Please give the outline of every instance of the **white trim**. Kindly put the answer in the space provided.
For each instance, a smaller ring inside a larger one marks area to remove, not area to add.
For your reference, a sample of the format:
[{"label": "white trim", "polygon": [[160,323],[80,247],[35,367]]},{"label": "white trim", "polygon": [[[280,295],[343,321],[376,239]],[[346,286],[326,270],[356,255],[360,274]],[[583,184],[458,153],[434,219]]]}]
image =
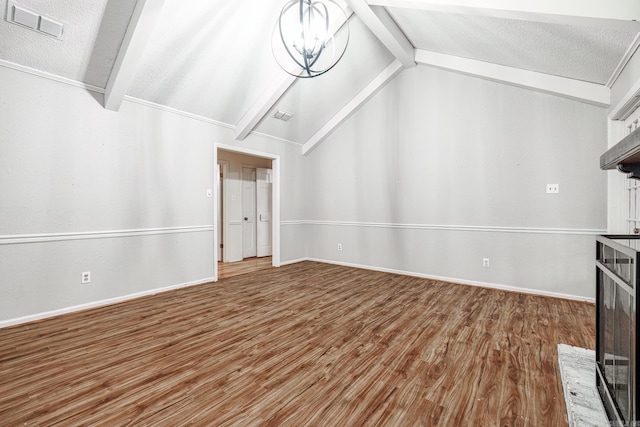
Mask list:
[{"label": "white trim", "polygon": [[[132,96],[126,95],[124,99],[126,101],[157,109],[162,111],[171,113],[218,126],[224,128],[234,130],[235,126],[199,115],[159,104],[153,102],[140,99]],[[294,145],[300,147],[300,143],[260,132],[252,131],[251,135],[261,136],[275,141]]]},{"label": "white trim", "polygon": [[372,97],[399,73],[404,69],[402,64],[396,59],[389,65],[352,99],[334,116],[313,135],[305,143],[302,147],[302,154],[307,155],[316,148],[337,128],[350,117]]},{"label": "white trim", "polygon": [[[418,230],[435,230],[458,231],[485,232],[521,233],[528,234],[550,234],[573,235],[593,235],[606,234],[607,229],[589,229],[555,228],[519,227],[483,226],[459,225],[427,224],[385,223],[361,222],[330,221],[308,220],[303,222],[309,225],[320,225],[348,227],[387,228],[407,229]],[[301,223],[296,220],[295,224]]]},{"label": "white trim", "polygon": [[64,308],[8,320],[0,321],[0,329],[25,323],[80,311],[95,308],[101,307],[134,299],[178,289],[212,282],[213,278],[209,277],[193,281],[135,293],[127,295],[115,297]]},{"label": "white trim", "polygon": [[428,51],[422,50],[416,50],[416,63],[439,68],[514,86],[562,97],[602,107],[608,107],[610,103],[611,92],[609,88],[603,85],[582,81],[526,70],[465,58]]},{"label": "white trim", "polygon": [[487,288],[507,291],[528,294],[586,302],[591,303],[595,303],[595,298],[542,290],[485,282],[474,281],[465,279],[453,278],[401,270],[351,263],[329,260],[308,257],[303,260],[356,268],[402,275],[435,280],[457,284]]},{"label": "white trim", "polygon": [[305,258],[300,258],[292,260],[282,261],[280,265],[283,266],[311,260],[309,258],[303,257]]},{"label": "white trim", "polygon": [[609,111],[608,118],[611,120],[625,120],[633,113],[640,103],[640,79],[638,79],[619,102]]},{"label": "white trim", "polygon": [[186,117],[200,121],[218,126],[229,129],[235,128],[232,125],[214,120],[206,117],[191,113],[171,107],[134,97],[127,95],[124,98],[124,100],[163,111]]},{"label": "white trim", "polygon": [[387,11],[382,7],[369,5],[366,0],[345,0],[358,17],[366,26],[395,57],[402,64],[404,68],[410,68],[416,65],[414,58],[414,47]]},{"label": "white trim", "polygon": [[[101,94],[105,94],[105,89],[100,87],[49,73],[0,59],[0,67],[6,68],[43,78],[70,86]],[[138,98],[129,95],[125,95],[123,100],[133,103],[182,116],[228,129],[235,130],[235,126],[199,115]],[[302,144],[298,142],[256,131],[252,131],[251,135],[263,137],[278,142],[295,145],[299,148]]]},{"label": "white trim", "polygon": [[204,225],[200,226],[174,227],[138,229],[111,230],[80,232],[56,233],[27,234],[19,235],[0,235],[0,245],[5,245],[35,243],[84,240],[93,239],[116,238],[181,233],[204,232],[214,231],[214,225]]},{"label": "white trim", "polygon": [[240,119],[234,131],[234,139],[240,141],[244,140],[252,131],[255,127],[265,116],[291,86],[297,78],[286,73],[282,73],[283,75],[278,80],[271,82],[270,86],[266,89],[243,115]]},{"label": "white trim", "polygon": [[135,75],[146,46],[156,25],[160,18],[160,13],[164,4],[164,0],[137,0],[136,4],[109,76],[105,89],[104,108],[108,110],[118,111],[126,93]]},{"label": "white trim", "polygon": [[281,221],[281,225],[287,226],[292,225],[306,225],[310,224],[310,221],[302,220],[288,220],[286,221]]},{"label": "white trim", "polygon": [[[214,164],[218,163],[218,153],[219,149],[268,159],[272,161],[271,170],[272,168],[272,266],[276,267],[280,266],[281,239],[280,224],[281,200],[281,166],[280,155],[269,153],[221,143],[214,143]],[[214,233],[214,264],[213,266],[214,276],[217,282],[218,276],[218,269],[217,252],[216,248],[219,244],[217,237],[217,233]],[[214,214],[213,216],[214,224],[217,219],[217,202],[214,206]],[[214,191],[214,198],[218,196]]]},{"label": "white trim", "polygon": [[272,140],[301,147],[302,145],[301,143],[287,139],[271,135],[261,132],[253,130],[249,135],[260,136],[271,139]]},{"label": "white trim", "polygon": [[8,61],[0,59],[0,66],[6,68],[11,69],[29,74],[78,88],[94,92],[101,94],[105,94],[105,89],[100,87],[82,82],[72,79],[56,75],[46,72]]},{"label": "white trim", "polygon": [[276,154],[264,152],[247,148],[240,146],[232,145],[221,143],[215,143],[215,147],[221,149],[234,152],[248,155],[258,157],[274,160],[278,159],[280,156]]},{"label": "white trim", "polygon": [[[219,210],[214,212],[214,220],[216,225],[221,222],[222,226],[222,233],[223,237],[221,242],[214,243],[214,260],[218,260],[219,257],[218,252],[220,249],[220,243],[224,247],[229,248],[227,238],[229,231],[229,221],[227,221],[229,207],[224,198],[227,193],[228,195],[228,178],[229,162],[226,160],[221,160],[218,158],[215,166],[220,166],[220,170],[219,172],[223,174],[223,178],[221,186],[216,185],[219,179],[219,175],[216,177],[216,184],[214,185],[216,189],[222,188],[222,198],[221,202],[222,206],[222,220],[223,221],[218,221],[220,214]],[[229,262],[228,249],[222,253],[222,262]],[[216,208],[219,206],[218,201],[220,195],[214,192],[214,201]],[[218,281],[217,271],[215,271],[214,277],[214,281]],[[219,235],[216,231],[216,237]]]},{"label": "white trim", "polygon": [[370,5],[438,11],[452,13],[538,22],[618,30],[619,31],[640,31],[640,7],[637,0],[592,0],[586,1],[530,0],[382,0],[367,0]]},{"label": "white trim", "polygon": [[620,61],[610,78],[606,84],[609,89],[613,86],[628,63],[635,53],[640,45],[640,33],[638,33]]}]

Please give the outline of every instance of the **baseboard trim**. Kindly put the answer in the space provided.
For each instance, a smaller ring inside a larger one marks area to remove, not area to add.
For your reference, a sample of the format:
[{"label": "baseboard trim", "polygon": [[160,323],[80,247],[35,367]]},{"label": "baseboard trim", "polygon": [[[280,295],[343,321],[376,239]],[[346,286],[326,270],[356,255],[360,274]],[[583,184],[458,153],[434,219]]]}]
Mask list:
[{"label": "baseboard trim", "polygon": [[87,303],[36,314],[8,320],[0,321],[0,329],[57,316],[72,313],[89,309],[101,307],[134,299],[178,289],[202,284],[206,283],[213,282],[213,277],[209,277],[193,281],[149,290]]},{"label": "baseboard trim", "polygon": [[297,263],[310,260],[309,258],[301,258],[297,259],[284,261],[281,261],[280,266],[283,266]]},{"label": "baseboard trim", "polygon": [[330,260],[309,257],[300,261],[311,261],[344,266],[369,270],[396,274],[422,278],[441,281],[457,284],[487,288],[527,294],[557,298],[592,303],[596,303],[594,298],[580,296],[569,294],[519,287],[508,285],[487,282],[473,281],[465,279],[447,277],[409,271],[352,263]]},{"label": "baseboard trim", "polygon": [[[284,261],[279,265],[283,266],[306,261],[310,261],[356,268],[435,280],[465,285],[543,296],[590,303],[595,303],[595,299],[570,294],[560,293],[486,282],[472,281],[464,279],[433,275],[428,274],[374,266],[309,257],[305,257],[297,259]],[[200,280],[183,283],[162,288],[158,288],[136,293],[78,305],[36,314],[8,320],[0,321],[0,329],[56,316],[104,306],[186,287],[198,285],[215,281],[213,277],[209,277]]]}]

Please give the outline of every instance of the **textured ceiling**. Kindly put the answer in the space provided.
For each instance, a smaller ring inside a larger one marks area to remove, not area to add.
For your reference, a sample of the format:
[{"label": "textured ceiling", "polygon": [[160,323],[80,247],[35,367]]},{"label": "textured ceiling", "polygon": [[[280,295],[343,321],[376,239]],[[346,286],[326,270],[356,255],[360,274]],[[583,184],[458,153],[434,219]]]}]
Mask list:
[{"label": "textured ceiling", "polygon": [[91,0],[90,5],[76,0],[44,1],[40,0],[19,0],[19,5],[64,23],[63,35],[58,39],[39,33],[16,24],[6,23],[6,15],[8,11],[6,0],[0,0],[4,17],[0,25],[0,59],[5,60],[63,77],[104,88],[114,63],[136,2],[129,0]]},{"label": "textured ceiling", "polygon": [[[346,53],[339,63],[328,73],[312,79],[298,79],[276,104],[258,126],[256,130],[293,141],[306,141],[385,68],[395,59],[378,40],[354,15],[350,21],[350,38]],[[279,109],[295,113],[287,123],[273,118],[273,113]]]},{"label": "textured ceiling", "polygon": [[[127,95],[235,126],[253,105],[258,105],[262,94],[279,87],[285,75],[273,59],[270,46],[273,28],[285,0],[165,0],[156,26],[143,53],[138,59],[135,76],[126,91]],[[636,34],[608,30],[471,15],[393,8],[389,11],[415,48],[602,84],[608,81]],[[105,88],[133,12],[137,0],[14,0],[17,4],[64,23],[64,34],[58,39],[7,22],[8,0],[0,0],[3,14],[0,24],[0,60],[40,70],[50,74]],[[391,63],[394,57],[355,15],[350,20],[351,42],[338,66],[319,78],[296,80],[275,104],[262,106],[270,110],[253,130],[303,144]],[[271,117],[277,108],[293,113],[293,118],[286,123]]]},{"label": "textured ceiling", "polygon": [[166,0],[160,18],[142,58],[135,78],[127,94],[132,96],[231,124],[235,125],[276,74],[281,72],[271,55],[270,37],[281,6],[281,0],[218,0],[202,1]]},{"label": "textured ceiling", "polygon": [[606,84],[636,34],[591,28],[488,17],[395,8],[390,8],[390,13],[412,43],[415,48],[457,56],[579,80],[602,84]]}]

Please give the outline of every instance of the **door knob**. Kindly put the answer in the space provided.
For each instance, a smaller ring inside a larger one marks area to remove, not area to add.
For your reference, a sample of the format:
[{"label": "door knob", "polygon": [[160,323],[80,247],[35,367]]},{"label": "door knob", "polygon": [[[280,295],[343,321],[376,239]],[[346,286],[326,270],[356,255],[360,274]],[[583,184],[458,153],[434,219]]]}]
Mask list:
[{"label": "door knob", "polygon": [[248,217],[244,217],[244,220],[247,221],[248,221]]}]

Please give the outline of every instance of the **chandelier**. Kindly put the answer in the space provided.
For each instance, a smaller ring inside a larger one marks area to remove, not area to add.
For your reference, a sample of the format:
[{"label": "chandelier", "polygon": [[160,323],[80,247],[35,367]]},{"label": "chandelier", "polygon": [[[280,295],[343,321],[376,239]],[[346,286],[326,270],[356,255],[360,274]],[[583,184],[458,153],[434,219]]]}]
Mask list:
[{"label": "chandelier", "polygon": [[344,54],[349,40],[348,16],[344,9],[334,0],[289,0],[282,9],[272,37],[272,51],[277,62],[282,69],[295,77],[308,78],[316,77],[325,73],[335,66]]}]

